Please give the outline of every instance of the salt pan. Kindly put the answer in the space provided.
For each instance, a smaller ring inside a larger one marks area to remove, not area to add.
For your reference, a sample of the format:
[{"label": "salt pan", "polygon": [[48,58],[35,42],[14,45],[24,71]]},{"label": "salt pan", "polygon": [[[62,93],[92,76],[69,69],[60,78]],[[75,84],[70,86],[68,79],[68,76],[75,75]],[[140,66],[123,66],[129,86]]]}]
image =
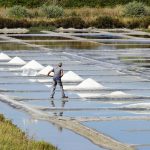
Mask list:
[{"label": "salt pan", "polygon": [[75,73],[71,71],[69,71],[63,75],[62,80],[64,82],[79,82],[83,81],[83,77],[82,79],[80,76]]},{"label": "salt pan", "polygon": [[29,62],[20,69],[27,69],[40,70],[44,68],[45,67],[41,65],[41,64],[34,60],[33,60]]},{"label": "salt pan", "polygon": [[0,54],[0,60],[11,60],[11,59],[7,54],[1,53]]},{"label": "salt pan", "polygon": [[8,64],[18,65],[22,65],[26,64],[26,62],[20,58],[19,57],[15,57],[9,61]]}]

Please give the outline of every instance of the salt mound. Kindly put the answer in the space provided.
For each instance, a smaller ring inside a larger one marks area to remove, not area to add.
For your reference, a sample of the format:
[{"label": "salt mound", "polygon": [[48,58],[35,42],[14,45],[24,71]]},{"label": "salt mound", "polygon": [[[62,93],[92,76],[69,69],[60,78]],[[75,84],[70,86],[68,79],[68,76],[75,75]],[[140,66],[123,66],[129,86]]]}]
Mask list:
[{"label": "salt mound", "polygon": [[48,65],[48,66],[44,68],[36,74],[40,75],[47,75],[49,71],[50,71],[54,68],[53,67]]},{"label": "salt mound", "polygon": [[127,94],[121,91],[117,91],[113,92],[107,95],[109,97],[116,97],[114,98],[121,97],[128,97],[132,95],[128,94]]},{"label": "salt mound", "polygon": [[11,60],[11,59],[7,54],[1,53],[0,54],[0,60]]},{"label": "salt mound", "polygon": [[98,83],[94,80],[90,78],[89,78],[85,80],[78,85],[76,87],[77,91],[78,89],[81,90],[79,89],[86,90],[93,90],[100,89],[104,88],[104,86]]},{"label": "salt mound", "polygon": [[83,78],[82,78],[78,75],[75,73],[71,71],[69,71],[63,75],[62,80],[62,81],[67,82],[78,82],[83,81]]},{"label": "salt mound", "polygon": [[21,65],[27,64],[26,63],[26,62],[20,58],[19,57],[15,57],[9,61],[8,64]]},{"label": "salt mound", "polygon": [[36,61],[34,60],[33,60],[29,62],[20,69],[29,69],[40,70],[44,68],[44,66],[43,66]]}]

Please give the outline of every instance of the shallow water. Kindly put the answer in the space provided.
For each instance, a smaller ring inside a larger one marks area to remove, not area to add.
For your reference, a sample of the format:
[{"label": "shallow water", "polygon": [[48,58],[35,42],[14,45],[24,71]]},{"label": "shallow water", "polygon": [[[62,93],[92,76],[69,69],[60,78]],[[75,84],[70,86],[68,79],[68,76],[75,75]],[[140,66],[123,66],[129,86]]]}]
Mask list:
[{"label": "shallow water", "polygon": [[122,142],[126,143],[135,144],[149,144],[150,142],[150,133],[149,135],[150,129],[150,121],[140,120],[131,120],[133,121],[125,120],[126,121],[122,120],[123,121],[118,120],[117,121],[113,121],[93,122],[89,122],[83,123],[86,125],[107,134]]},{"label": "shallow water", "polygon": [[78,150],[88,149],[89,150],[101,150],[103,149],[99,147],[91,143],[91,142],[84,138],[68,130],[62,128],[56,125],[45,121],[41,121],[33,118],[31,116],[24,112],[20,110],[18,110],[8,106],[8,105],[1,102],[0,103],[0,113],[2,113],[4,114],[6,118],[11,119],[14,124],[18,124],[16,125],[29,135],[29,137],[33,138],[37,140],[43,140],[47,142],[51,143],[59,148],[59,149],[64,150],[69,150],[71,146],[72,148],[70,149],[75,150],[76,150],[76,147],[78,147]]},{"label": "shallow water", "polygon": [[77,33],[75,36],[81,37],[89,39],[121,39],[124,37],[112,35],[102,34],[94,34],[96,33],[92,34],[85,34],[87,33],[84,34],[80,35],[82,34],[77,35]]},{"label": "shallow water", "polygon": [[8,43],[4,42],[2,43],[1,41],[0,45],[0,49],[3,50],[31,50],[35,49],[35,48],[27,46],[28,45],[16,43],[12,42],[13,43],[7,42]]},{"label": "shallow water", "polygon": [[[5,62],[1,61],[0,64],[0,89],[4,94],[8,95],[14,99],[20,101],[22,101],[29,106],[45,108],[45,113],[49,113],[51,115],[55,115],[79,118],[86,117],[92,118],[93,117],[119,117],[128,116],[132,117],[139,116],[146,116],[150,114],[149,111],[144,110],[142,111],[117,109],[130,104],[135,104],[139,102],[144,102],[149,103],[150,93],[150,80],[149,75],[150,71],[148,67],[150,62],[146,60],[150,57],[149,51],[150,46],[143,43],[134,45],[130,40],[130,44],[117,45],[113,43],[110,45],[98,43],[89,40],[85,42],[79,41],[59,41],[59,38],[56,42],[52,41],[50,42],[37,36],[35,37],[34,42],[29,40],[22,44],[16,43],[9,43],[9,39],[6,44],[0,42],[0,49],[5,53],[12,58],[17,56],[28,62],[34,59],[44,66],[50,65],[54,66],[59,62],[63,62],[65,74],[68,71],[72,71],[76,73],[84,79],[91,78],[105,87],[106,88],[96,91],[97,90],[89,91],[70,91],[72,90],[65,91],[69,98],[65,103],[61,98],[60,88],[57,88],[53,103],[49,98],[50,96],[50,88],[46,86],[52,84],[52,79],[45,76],[22,76],[22,70],[17,70],[23,66],[8,65],[6,60]],[[8,118],[12,118],[17,121],[15,123],[22,127],[23,129],[28,130],[31,136],[35,134],[35,139],[40,139],[42,138],[47,141],[51,141],[61,149],[65,150],[70,146],[76,147],[76,145],[81,149],[94,150],[101,149],[84,138],[65,129],[61,129],[62,131],[58,133],[57,127],[47,122],[36,121],[27,114],[14,109],[15,113],[11,116],[12,108],[6,110],[2,109]],[[120,141],[133,144],[149,144],[149,128],[147,129],[145,125],[149,126],[149,122],[143,120],[133,121],[124,120],[122,121],[88,122],[84,124],[101,132],[101,131],[114,138]],[[111,92],[115,92],[120,91],[130,95],[131,93],[134,97],[116,97],[119,95],[112,97],[107,97]],[[97,94],[102,95],[96,98],[93,97],[85,98],[80,97],[80,94]],[[74,86],[79,84],[81,82],[73,83],[72,82],[66,83],[64,82],[64,86]],[[137,146],[139,150],[148,149],[150,146],[141,145]],[[139,125],[139,129],[131,133],[131,126]],[[43,45],[38,49],[33,46],[29,48],[28,43],[32,44]],[[52,132],[52,136],[42,133],[46,133],[48,131]],[[143,135],[143,139],[140,139],[139,134]],[[113,39],[115,43],[119,39]],[[26,121],[20,121],[22,117]],[[43,42],[36,41],[36,39],[41,40]],[[33,39],[29,36],[24,38],[27,38]],[[4,105],[0,103],[0,108]],[[145,63],[146,62],[147,67],[144,67]],[[142,58],[142,61],[137,61]],[[67,136],[71,137],[69,140]],[[22,51],[18,51],[20,48]],[[146,138],[146,141],[142,140]]]},{"label": "shallow water", "polygon": [[14,36],[10,36],[10,37],[23,40],[69,40],[69,38],[62,37],[58,36],[49,36],[43,35],[41,36],[40,34],[36,36],[24,35],[20,36],[16,35]]}]

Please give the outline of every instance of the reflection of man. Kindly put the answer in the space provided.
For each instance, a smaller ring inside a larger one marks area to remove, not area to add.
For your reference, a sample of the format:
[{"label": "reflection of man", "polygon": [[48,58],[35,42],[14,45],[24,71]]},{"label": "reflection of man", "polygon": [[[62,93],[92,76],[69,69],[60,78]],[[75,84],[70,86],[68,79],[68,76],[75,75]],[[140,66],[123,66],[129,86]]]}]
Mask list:
[{"label": "reflection of man", "polygon": [[[66,101],[67,102],[69,101],[63,100],[61,104],[62,112],[61,110],[59,114],[58,115],[55,111],[54,114],[55,116],[59,115],[57,116],[63,116],[63,109],[65,105]],[[53,100],[51,102],[52,107],[55,107],[55,104]]]},{"label": "reflection of man", "polygon": [[48,77],[52,71],[53,73],[54,71],[53,82],[53,87],[52,92],[50,98],[53,98],[55,93],[55,90],[58,83],[60,86],[61,91],[62,95],[62,98],[69,98],[66,96],[65,95],[62,83],[61,78],[64,74],[63,69],[60,67],[62,67],[62,63],[59,63],[56,68],[53,68],[50,72],[49,70]]}]

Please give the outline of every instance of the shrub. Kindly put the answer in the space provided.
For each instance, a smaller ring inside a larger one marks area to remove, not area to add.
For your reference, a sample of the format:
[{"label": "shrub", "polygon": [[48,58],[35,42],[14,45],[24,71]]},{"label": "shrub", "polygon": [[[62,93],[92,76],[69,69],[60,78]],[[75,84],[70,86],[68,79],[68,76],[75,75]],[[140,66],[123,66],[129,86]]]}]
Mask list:
[{"label": "shrub", "polygon": [[0,6],[11,7],[13,7],[15,5],[20,5],[30,7],[37,7],[42,5],[48,1],[46,0],[0,0]]},{"label": "shrub", "polygon": [[[98,7],[96,6],[100,7],[98,6],[103,7],[107,7],[105,6],[113,7],[117,5],[124,5],[130,2],[132,2],[135,0],[93,0],[95,1],[91,0],[59,0],[58,4],[62,6],[69,7],[82,7],[86,6],[93,7]],[[150,1],[148,0],[137,0],[140,2],[146,3],[145,4],[150,6]]]},{"label": "shrub", "polygon": [[5,119],[4,116],[1,114],[0,115],[0,121],[3,121],[4,123]]},{"label": "shrub", "polygon": [[138,19],[134,18],[136,19],[133,19],[129,21],[127,21],[125,27],[126,25],[126,28],[134,29],[135,28],[139,28],[141,23],[141,19],[140,18]]},{"label": "shrub", "polygon": [[142,17],[144,18],[141,17],[139,18],[134,18],[126,23],[126,28],[132,28],[130,29],[137,28],[148,28],[148,27],[150,24],[150,17]]},{"label": "shrub", "polygon": [[12,19],[4,18],[0,18],[0,28],[6,28],[4,27],[11,28],[20,28],[18,27],[23,28],[27,28],[31,26],[31,23],[24,19],[18,19],[20,20],[16,19]]},{"label": "shrub", "polygon": [[49,6],[43,5],[42,8],[43,11],[45,16],[48,18],[55,18],[63,16],[64,12],[63,8],[61,7],[60,7],[53,5]]},{"label": "shrub", "polygon": [[22,6],[18,5],[13,6],[12,8],[10,8],[9,12],[9,16],[12,17],[21,18],[25,17],[29,17],[29,14],[26,8]]},{"label": "shrub", "polygon": [[79,17],[69,17],[67,18],[62,18],[57,20],[52,23],[53,26],[58,27],[71,28],[69,27],[76,28],[82,28],[86,27],[86,24],[84,20],[83,20]]},{"label": "shrub", "polygon": [[124,27],[123,23],[118,20],[120,19],[116,19],[109,16],[101,16],[97,18],[96,19],[93,23],[93,27],[94,26],[98,28],[115,28]]},{"label": "shrub", "polygon": [[132,2],[131,2],[126,5],[125,6],[124,13],[122,13],[126,16],[133,17],[139,17],[147,15],[147,13],[145,5],[141,2],[134,1]]},{"label": "shrub", "polygon": [[150,24],[150,17],[149,16],[147,17],[142,18],[141,25],[142,28],[148,28]]}]

